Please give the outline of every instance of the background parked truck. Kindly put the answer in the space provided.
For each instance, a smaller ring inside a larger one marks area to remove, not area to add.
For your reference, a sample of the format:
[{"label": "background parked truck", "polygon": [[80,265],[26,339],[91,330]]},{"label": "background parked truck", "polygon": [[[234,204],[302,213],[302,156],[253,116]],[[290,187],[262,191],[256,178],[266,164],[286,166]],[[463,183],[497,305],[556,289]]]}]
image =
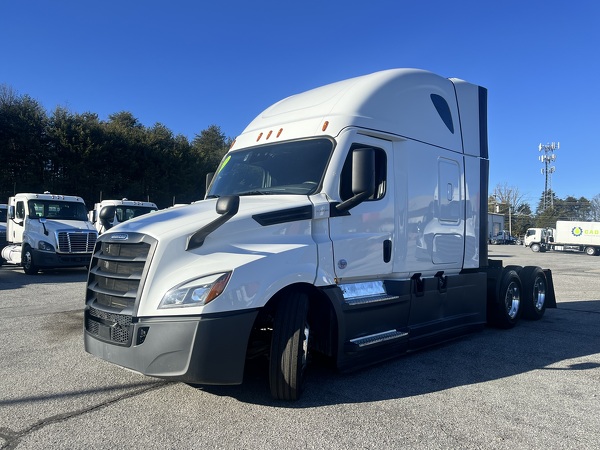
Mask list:
[{"label": "background parked truck", "polygon": [[535,252],[551,250],[558,251],[575,251],[584,252],[588,255],[592,256],[600,254],[600,222],[572,221],[557,221],[555,228],[531,228],[527,230],[524,244],[529,247]]},{"label": "background parked truck", "polygon": [[94,205],[94,209],[88,212],[89,219],[94,225],[99,234],[119,224],[136,217],[158,210],[157,206],[154,202],[134,201],[125,198],[121,200],[104,200]]},{"label": "background parked truck", "polygon": [[9,198],[7,224],[7,244],[2,250],[1,254],[4,261],[10,264],[21,265],[26,274],[35,274],[40,269],[87,266],[90,262],[97,236],[97,232],[87,218],[87,212],[84,201],[79,197],[66,195],[27,193],[21,193]]},{"label": "background parked truck", "polygon": [[555,306],[551,272],[537,267],[503,267],[502,262],[488,259],[487,205],[488,193],[487,90],[458,79],[447,79],[422,70],[395,69],[338,82],[284,99],[257,116],[237,139],[220,164],[203,201],[150,214],[103,233],[98,240],[89,273],[85,302],[85,347],[88,352],[113,363],[151,376],[200,384],[241,384],[247,358],[260,358],[268,368],[270,391],[276,399],[291,400],[299,398],[310,354],[319,355],[340,370],[351,370],[481,328],[487,323],[510,329],[521,317],[540,320],[546,308]]}]

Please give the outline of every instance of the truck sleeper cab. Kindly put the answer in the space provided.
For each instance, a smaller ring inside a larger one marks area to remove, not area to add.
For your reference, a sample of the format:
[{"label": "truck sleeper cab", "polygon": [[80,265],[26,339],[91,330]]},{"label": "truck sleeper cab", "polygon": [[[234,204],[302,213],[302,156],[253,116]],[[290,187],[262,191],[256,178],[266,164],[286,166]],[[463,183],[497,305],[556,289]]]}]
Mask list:
[{"label": "truck sleeper cab", "polygon": [[241,134],[218,167],[204,201],[151,214],[107,232],[98,239],[87,282],[84,343],[87,351],[108,361],[151,376],[203,384],[241,384],[247,358],[267,356],[271,394],[277,399],[294,400],[300,397],[309,354],[318,353],[330,359],[339,370],[351,370],[483,327],[488,322],[504,328],[513,327],[521,316],[537,320],[555,303],[550,271],[534,267],[505,267],[487,259],[487,170],[486,89],[414,69],[394,69],[339,82],[284,99],[261,113]]}]

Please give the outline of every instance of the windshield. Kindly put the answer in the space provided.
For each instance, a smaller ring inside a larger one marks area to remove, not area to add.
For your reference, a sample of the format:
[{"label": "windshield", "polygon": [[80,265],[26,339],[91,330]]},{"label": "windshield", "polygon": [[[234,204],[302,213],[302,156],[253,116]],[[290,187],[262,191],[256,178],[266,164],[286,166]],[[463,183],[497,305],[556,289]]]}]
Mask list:
[{"label": "windshield", "polygon": [[157,208],[145,206],[132,206],[120,205],[115,207],[115,214],[119,223],[123,222],[128,220],[148,213],[157,210]]},{"label": "windshield", "polygon": [[245,195],[284,194],[307,195],[314,193],[318,189],[333,148],[333,142],[327,138],[314,139],[282,143],[252,148],[233,152],[225,156],[219,167],[207,196],[211,198],[229,195]]},{"label": "windshield", "polygon": [[52,220],[72,220],[87,221],[87,212],[84,204],[77,202],[71,202],[55,200],[36,200],[28,200],[29,214],[30,218],[34,219],[39,218],[44,218]]},{"label": "windshield", "polygon": [[7,209],[0,209],[0,222],[7,222]]}]

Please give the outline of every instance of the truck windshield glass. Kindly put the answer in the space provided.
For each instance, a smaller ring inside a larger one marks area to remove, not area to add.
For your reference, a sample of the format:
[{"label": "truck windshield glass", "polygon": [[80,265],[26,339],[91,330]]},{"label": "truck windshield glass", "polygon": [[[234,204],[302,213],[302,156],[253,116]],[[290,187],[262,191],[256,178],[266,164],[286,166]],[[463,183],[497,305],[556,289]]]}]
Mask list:
[{"label": "truck windshield glass", "polygon": [[29,215],[31,219],[44,218],[52,220],[72,220],[87,221],[87,213],[85,205],[83,203],[52,200],[28,200]]},{"label": "truck windshield glass", "polygon": [[0,222],[7,222],[7,209],[0,209]]},{"label": "truck windshield glass", "polygon": [[148,213],[157,210],[157,209],[153,207],[133,206],[124,206],[117,206],[115,210],[115,214],[119,222],[123,222],[128,220]]},{"label": "truck windshield glass", "polygon": [[273,194],[282,195],[286,194],[309,195],[316,192],[320,185],[327,164],[333,148],[333,141],[323,138],[267,145],[233,152],[225,156],[219,167],[206,198],[211,198],[229,195],[266,195]]}]

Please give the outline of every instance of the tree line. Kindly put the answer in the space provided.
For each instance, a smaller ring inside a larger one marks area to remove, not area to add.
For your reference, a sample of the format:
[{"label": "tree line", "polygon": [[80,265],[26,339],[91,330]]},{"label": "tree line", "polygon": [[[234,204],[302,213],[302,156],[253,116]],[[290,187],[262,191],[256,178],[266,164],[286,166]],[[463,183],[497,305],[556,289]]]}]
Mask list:
[{"label": "tree line", "polygon": [[89,208],[101,199],[123,199],[152,201],[162,208],[178,203],[189,203],[203,198],[206,187],[206,174],[215,170],[220,160],[230,147],[232,139],[226,137],[218,126],[212,125],[195,136],[191,142],[184,135],[176,135],[164,125],[157,123],[151,127],[145,127],[129,112],[124,111],[110,115],[106,121],[100,120],[96,113],[73,113],[62,107],[56,107],[50,114],[34,99],[27,95],[19,95],[5,85],[0,85],[0,203],[5,203],[9,197],[19,192],[49,192],[82,197]]},{"label": "tree line", "polygon": [[511,230],[513,235],[518,236],[524,235],[527,229],[533,227],[543,228],[550,227],[555,228],[557,220],[578,221],[600,221],[600,193],[590,200],[585,197],[576,198],[572,196],[568,196],[563,199],[559,198],[552,190],[542,192],[535,212],[532,211],[531,205],[523,200],[523,196],[517,187],[505,185],[497,185],[488,199],[488,212],[503,214],[506,222],[505,230]]}]

